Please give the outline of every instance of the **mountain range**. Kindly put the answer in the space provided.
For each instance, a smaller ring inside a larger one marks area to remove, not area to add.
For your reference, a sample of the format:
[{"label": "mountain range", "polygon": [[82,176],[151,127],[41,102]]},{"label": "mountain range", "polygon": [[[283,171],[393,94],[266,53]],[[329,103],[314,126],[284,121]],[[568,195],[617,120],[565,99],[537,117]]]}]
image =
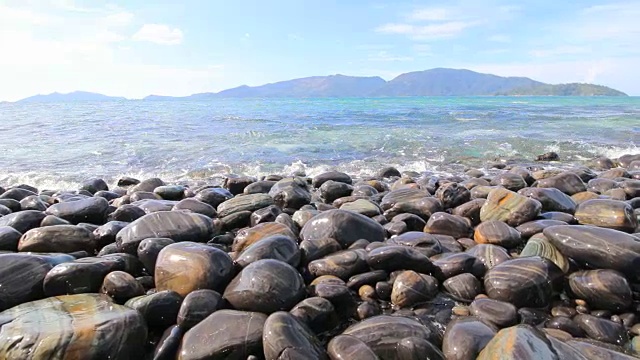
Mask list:
[{"label": "mountain range", "polygon": [[[554,96],[627,96],[623,92],[599,85],[577,83],[556,85],[543,83],[526,77],[504,77],[461,69],[436,68],[428,70],[405,73],[387,82],[380,77],[359,77],[340,75],[320,76],[308,77],[273,83],[253,87],[245,85],[215,93],[200,93],[182,97],[151,95],[144,98],[145,101],[198,100],[221,98],[312,98],[335,97],[387,97],[420,96]],[[19,100],[19,102],[119,101],[126,100],[122,97],[112,97],[100,94],[78,91],[67,94],[54,93],[47,95],[38,95]]]}]

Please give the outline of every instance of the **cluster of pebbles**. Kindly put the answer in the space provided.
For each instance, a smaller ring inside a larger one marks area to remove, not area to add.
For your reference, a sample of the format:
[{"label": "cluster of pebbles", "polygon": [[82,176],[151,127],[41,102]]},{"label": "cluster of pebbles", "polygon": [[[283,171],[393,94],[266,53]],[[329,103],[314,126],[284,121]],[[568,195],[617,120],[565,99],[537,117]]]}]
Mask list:
[{"label": "cluster of pebbles", "polygon": [[0,359],[328,359],[339,360],[400,359],[632,359],[640,355],[640,155],[626,155],[614,160],[600,157],[588,166],[557,169],[546,163],[498,166],[447,178],[386,168],[373,178],[355,178],[335,170],[311,178],[301,174],[287,177],[272,175],[260,179],[228,175],[221,184],[166,184],[159,178],[142,180],[122,177],[112,189],[101,179],[86,180],[78,191],[42,190],[23,184],[0,189]]}]

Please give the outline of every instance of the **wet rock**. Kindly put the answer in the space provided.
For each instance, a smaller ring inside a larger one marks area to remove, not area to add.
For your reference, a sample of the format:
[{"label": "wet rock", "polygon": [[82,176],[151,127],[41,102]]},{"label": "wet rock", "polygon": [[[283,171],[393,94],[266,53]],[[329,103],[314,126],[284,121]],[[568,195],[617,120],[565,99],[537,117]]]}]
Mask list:
[{"label": "wet rock", "polygon": [[9,251],[13,252],[18,251],[18,244],[20,239],[22,235],[20,232],[9,226],[0,226],[0,251]]},{"label": "wet rock", "polygon": [[571,291],[577,298],[585,300],[592,309],[609,310],[619,312],[627,309],[631,305],[632,299],[632,294],[631,289],[627,280],[622,274],[614,270],[601,269],[597,270],[579,271],[568,276],[568,285]]},{"label": "wet rock", "polygon": [[535,326],[542,324],[551,317],[544,311],[539,309],[529,308],[525,308],[518,309],[518,313],[521,323],[530,325]]},{"label": "wet rock", "polygon": [[176,319],[183,299],[179,294],[173,291],[163,290],[154,293],[133,298],[126,302],[125,305],[140,312],[150,328],[163,330],[168,327],[176,323]]},{"label": "wet rock", "polygon": [[511,259],[511,257],[507,251],[503,248],[499,246],[490,244],[480,244],[473,247],[467,251],[468,254],[476,258],[481,261],[487,270],[488,270],[506,261]]},{"label": "wet rock", "polygon": [[271,180],[265,180],[263,181],[259,181],[252,183],[248,185],[244,188],[243,193],[247,194],[251,194],[260,193],[268,194],[271,189],[273,185],[277,183],[277,181]]},{"label": "wet rock", "polygon": [[264,349],[265,360],[290,359],[328,359],[327,354],[320,342],[309,329],[292,315],[285,312],[277,312],[270,315],[265,322],[262,341]]},{"label": "wet rock", "polygon": [[331,203],[335,200],[341,197],[350,196],[353,190],[352,186],[348,184],[343,182],[339,182],[331,180],[326,180],[319,188],[321,197],[325,200],[326,203]]},{"label": "wet rock", "polygon": [[457,238],[469,237],[471,233],[470,225],[464,218],[446,213],[442,212],[439,212],[432,215],[424,228],[424,232],[432,234],[437,234],[448,235]]},{"label": "wet rock", "polygon": [[441,257],[433,261],[434,270],[431,272],[435,277],[441,281],[445,280],[456,275],[468,272],[473,274],[475,276],[482,277],[486,271],[486,269],[481,261],[468,253],[460,252],[456,253],[446,253]]},{"label": "wet rock", "polygon": [[371,217],[382,214],[382,212],[378,205],[368,200],[364,199],[357,199],[357,200],[343,204],[340,208],[342,210],[355,212],[363,215],[369,217]]},{"label": "wet rock", "polygon": [[234,308],[241,310],[262,312],[268,314],[281,310],[289,310],[305,296],[304,282],[297,270],[288,264],[278,260],[267,259],[254,262],[245,267],[231,282],[225,289],[223,296]]},{"label": "wet rock", "polygon": [[572,195],[581,192],[586,191],[586,186],[581,178],[576,174],[572,172],[567,171],[551,177],[543,179],[538,180],[538,187],[545,188],[555,188],[568,195]]},{"label": "wet rock", "polygon": [[572,336],[577,337],[584,337],[585,334],[578,324],[569,317],[563,316],[555,316],[545,322],[545,328],[562,330],[568,333]]},{"label": "wet rock", "polygon": [[536,200],[531,199],[503,188],[497,188],[490,191],[485,204],[481,207],[480,216],[482,222],[493,220],[501,221],[505,222],[509,225],[515,227],[534,219],[539,215],[542,205]]},{"label": "wet rock", "polygon": [[111,214],[109,216],[110,219],[115,221],[132,222],[136,220],[145,215],[146,215],[145,211],[137,206],[129,204],[126,204],[119,207]]},{"label": "wet rock", "polygon": [[397,270],[412,270],[421,273],[429,274],[434,269],[433,265],[427,256],[416,249],[406,246],[385,246],[373,250],[368,253],[366,257],[367,264],[374,270],[384,270],[390,273]]},{"label": "wet rock", "polygon": [[453,298],[459,301],[467,302],[471,302],[476,296],[482,292],[482,285],[476,277],[469,273],[464,273],[452,277],[444,281],[443,285],[447,292],[452,295]]},{"label": "wet rock", "polygon": [[518,318],[517,308],[513,305],[509,303],[492,299],[484,298],[473,300],[469,307],[471,315],[474,316],[483,321],[494,325],[499,328],[505,328],[517,324]]},{"label": "wet rock", "polygon": [[125,270],[125,265],[124,261],[116,258],[109,258],[105,257],[101,258],[90,257],[62,263],[55,266],[44,276],[43,288],[46,296],[53,296],[69,294],[94,293],[98,292],[106,275],[112,271]]},{"label": "wet rock", "polygon": [[174,243],[174,241],[168,238],[148,238],[141,241],[138,247],[137,252],[138,257],[144,266],[150,274],[154,274],[156,262],[158,255],[163,248],[169,245]]},{"label": "wet rock", "polygon": [[315,216],[319,214],[321,212],[317,210],[305,209],[300,209],[293,214],[292,219],[297,226],[301,228],[310,220]]},{"label": "wet rock", "polygon": [[572,198],[559,190],[554,188],[525,188],[517,192],[519,194],[534,199],[540,202],[542,206],[542,211],[555,211],[573,214],[576,209],[576,204]]},{"label": "wet rock", "polygon": [[334,275],[346,281],[351,276],[366,271],[368,266],[363,251],[346,250],[329,255],[317,260],[311,261],[308,265],[309,272],[316,277],[324,275]]},{"label": "wet rock", "polygon": [[154,350],[153,355],[153,360],[176,360],[177,354],[183,335],[183,331],[177,325],[173,325],[166,329],[163,333]]},{"label": "wet rock", "polygon": [[555,360],[559,358],[554,351],[549,341],[539,330],[529,325],[518,325],[501,330],[486,346],[478,356],[477,360],[484,360],[495,359],[497,355],[500,359],[537,360]]},{"label": "wet rock", "polygon": [[264,259],[273,259],[285,262],[295,267],[297,267],[300,261],[300,252],[297,244],[290,237],[279,235],[275,235],[262,239],[262,240],[251,245],[244,250],[236,260],[236,263],[243,267],[244,267],[256,261]]},{"label": "wet rock", "polygon": [[316,333],[320,333],[334,328],[338,323],[338,319],[333,304],[327,299],[320,297],[310,297],[303,300],[295,306],[290,312],[295,317],[309,327]]},{"label": "wet rock", "polygon": [[272,197],[276,205],[283,209],[299,209],[303,206],[310,203],[312,198],[306,183],[303,179],[295,177],[296,178],[286,178],[279,181],[273,185],[268,194]]},{"label": "wet rock", "polygon": [[523,177],[517,174],[506,172],[508,173],[503,173],[496,176],[491,181],[490,185],[495,186],[500,186],[505,188],[511,191],[517,191],[526,187],[527,183]]},{"label": "wet rock", "polygon": [[213,208],[217,208],[220,204],[229,199],[233,198],[233,196],[228,190],[220,188],[206,188],[196,193],[194,198],[199,201],[203,202],[213,207]]},{"label": "wet rock", "polygon": [[230,310],[220,310],[213,313],[201,322],[185,333],[180,347],[178,359],[183,360],[195,360],[231,358],[236,359],[245,359],[251,355],[261,355],[263,331],[267,316],[261,313]]},{"label": "wet rock", "polygon": [[250,211],[252,212],[269,206],[274,204],[273,198],[266,194],[248,194],[250,195],[237,196],[222,203],[217,207],[217,212],[219,217],[224,217],[240,211]]},{"label": "wet rock", "polygon": [[0,330],[0,359],[41,359],[41,355],[48,356],[55,354],[55,358],[72,358],[79,356],[84,359],[128,359],[142,356],[147,330],[141,315],[135,310],[115,304],[104,295],[92,294],[82,294],[49,298],[19,305],[0,314],[3,320]]},{"label": "wet rock", "polygon": [[25,252],[29,251],[36,252],[63,252],[68,253],[83,250],[92,253],[96,250],[96,245],[92,233],[85,228],[73,225],[56,225],[37,228],[28,231],[22,236],[18,245],[19,251]]},{"label": "wet rock", "polygon": [[222,297],[218,292],[208,289],[202,289],[200,290],[196,290],[188,294],[184,299],[180,307],[177,317],[177,323],[179,327],[185,331],[191,329],[220,308],[222,304]]},{"label": "wet rock", "polygon": [[351,335],[366,343],[376,354],[381,359],[395,359],[397,355],[397,344],[403,339],[409,337],[419,337],[430,341],[434,340],[435,335],[429,328],[417,321],[409,318],[397,316],[380,315],[370,318],[364,320],[351,326],[344,331],[342,335]]},{"label": "wet rock", "polygon": [[397,352],[397,360],[421,360],[426,358],[432,360],[443,360],[445,359],[444,355],[439,348],[427,340],[419,337],[408,337],[401,340],[398,345]]},{"label": "wet rock", "polygon": [[251,220],[250,218],[251,227],[261,223],[269,222],[273,222],[276,220],[277,216],[281,214],[282,212],[280,208],[274,205],[271,205],[264,208],[254,211],[251,215]]},{"label": "wet rock", "polygon": [[12,227],[16,230],[23,234],[31,229],[39,227],[41,222],[45,218],[46,214],[40,211],[32,210],[26,210],[22,211],[16,212],[0,217],[0,226],[8,226]]},{"label": "wet rock", "polygon": [[628,336],[626,330],[623,325],[614,322],[609,320],[586,314],[579,314],[574,317],[574,320],[590,338],[608,343],[619,345],[625,344],[628,340]]},{"label": "wet rock", "polygon": [[454,320],[448,324],[444,336],[442,349],[446,359],[451,360],[475,360],[480,351],[486,346],[497,333],[497,329],[491,325],[485,323],[474,317],[463,317]]},{"label": "wet rock", "polygon": [[471,221],[472,225],[476,225],[480,223],[480,211],[482,207],[486,201],[485,199],[474,199],[451,210],[452,215],[455,215],[467,218]]},{"label": "wet rock", "polygon": [[213,218],[217,215],[215,208],[209,204],[198,200],[194,198],[187,198],[180,201],[173,206],[172,210],[185,210],[204,215],[208,217]]},{"label": "wet rock", "polygon": [[520,255],[521,258],[538,256],[549,260],[556,264],[564,273],[567,273],[569,269],[569,260],[542,234],[537,234],[528,240]]},{"label": "wet rock", "polygon": [[26,197],[20,201],[21,210],[30,210],[45,211],[47,208],[47,204],[37,195],[32,195],[27,197]]},{"label": "wet rock", "polygon": [[243,193],[245,188],[254,182],[255,182],[255,178],[245,176],[233,177],[226,177],[224,182],[223,187],[228,190],[234,195],[237,195]]},{"label": "wet rock", "polygon": [[592,267],[617,270],[630,275],[637,276],[635,271],[640,265],[640,244],[635,237],[625,233],[611,229],[600,228],[588,226],[568,226],[554,226],[546,228],[543,233],[558,250],[567,256],[582,264],[588,264]]},{"label": "wet rock", "polygon": [[210,239],[214,233],[214,227],[210,218],[199,214],[176,211],[163,211],[146,215],[130,224],[118,233],[116,240],[119,251],[132,254],[136,254],[139,245],[141,241],[147,238],[169,238],[176,242],[185,241],[204,242]]},{"label": "wet rock", "polygon": [[73,224],[77,224],[83,222],[94,224],[102,224],[105,222],[107,211],[109,205],[106,199],[97,197],[91,197],[77,200],[58,203],[51,206],[45,211],[46,214],[53,215],[68,221]]},{"label": "wet rock", "polygon": [[416,231],[409,231],[393,238],[388,241],[389,244],[394,244],[406,246],[409,246],[419,251],[426,256],[429,257],[443,252],[443,246],[436,236],[422,232]]},{"label": "wet rock", "polygon": [[586,339],[575,339],[566,341],[566,344],[570,346],[584,356],[585,359],[599,359],[622,360],[630,360],[635,359],[634,357],[623,353],[621,348],[615,349],[611,347],[606,347],[607,344],[593,341],[586,341]]},{"label": "wet rock", "polygon": [[617,181],[610,179],[600,178],[590,180],[587,184],[587,190],[597,194],[601,194],[606,192],[612,189],[620,187]]},{"label": "wet rock", "polygon": [[[127,189],[127,194],[131,195],[136,192],[142,191],[147,192],[153,192],[155,188],[165,185],[165,184],[161,179],[157,178],[150,178],[142,181]],[[122,185],[118,184],[118,186],[126,186]]]},{"label": "wet rock", "polygon": [[396,277],[393,286],[391,296],[391,302],[395,305],[401,308],[411,307],[419,303],[432,299],[436,294],[438,290],[438,283],[436,279],[428,275],[420,274],[413,271],[404,271]]},{"label": "wet rock", "polygon": [[474,234],[474,239],[477,243],[484,244],[491,244],[501,246],[507,249],[514,248],[521,244],[522,240],[519,232],[502,221],[491,220],[482,223],[476,227]]},{"label": "wet rock", "polygon": [[131,275],[122,271],[115,271],[106,275],[101,286],[101,292],[112,298],[116,302],[121,304],[134,297],[144,295],[144,289],[140,283]]},{"label": "wet rock", "polygon": [[327,255],[332,254],[343,249],[338,242],[331,238],[320,238],[322,239],[306,240],[301,242],[299,246],[300,251],[301,255],[301,264],[307,264],[314,260],[319,259]]},{"label": "wet rock", "polygon": [[384,241],[385,235],[383,227],[373,220],[360,214],[343,210],[330,210],[321,213],[313,218],[305,224],[300,233],[301,240],[312,240],[330,237],[334,239],[344,247],[348,247],[354,242],[360,239],[365,239],[371,242],[380,241]]},{"label": "wet rock", "polygon": [[338,335],[332,339],[328,344],[328,355],[331,360],[375,360],[379,359],[375,353],[362,341],[352,336],[346,335]]},{"label": "wet rock", "polygon": [[558,161],[559,159],[559,155],[555,152],[547,152],[547,153],[540,155],[539,154],[536,158],[536,161]]},{"label": "wet rock", "polygon": [[233,274],[233,263],[228,254],[216,248],[201,244],[190,242],[170,244],[161,250],[156,261],[155,274],[156,285],[158,290],[174,290],[183,297],[194,290],[203,289],[221,290],[229,281]]},{"label": "wet rock", "polygon": [[562,275],[562,271],[552,261],[538,257],[528,257],[510,260],[502,263],[494,267],[487,272],[484,279],[484,284],[487,295],[493,299],[508,302],[518,307],[541,307],[546,305],[550,299],[553,291],[553,283]]},{"label": "wet rock", "polygon": [[[395,207],[400,204],[410,202],[418,201],[431,196],[428,191],[417,189],[401,189],[388,192],[381,200],[380,204],[382,209],[386,211]],[[398,214],[396,213],[394,216]]]},{"label": "wet rock", "polygon": [[[431,197],[418,197],[425,195],[426,192],[419,190],[418,194],[413,194],[418,198],[413,200],[394,203],[384,211],[384,215],[388,220],[399,214],[408,213],[420,216],[423,220],[428,221],[432,214],[443,211],[443,207],[441,203],[437,198]],[[394,199],[390,199],[389,201],[394,201]]]},{"label": "wet rock", "polygon": [[329,171],[316,176],[313,179],[312,184],[314,188],[319,188],[326,182],[330,180],[337,182],[341,182],[347,184],[352,184],[352,180],[350,176],[344,173],[336,171]]},{"label": "wet rock", "polygon": [[543,220],[536,220],[524,223],[515,229],[521,234],[522,238],[527,239],[537,234],[541,233],[546,228],[551,226],[564,225],[569,225],[563,221],[541,219]]},{"label": "wet rock", "polygon": [[0,289],[0,312],[19,304],[39,299],[44,297],[43,288],[44,279],[47,273],[51,270],[52,266],[46,259],[34,256],[21,254],[0,254]]},{"label": "wet rock", "polygon": [[581,203],[578,207],[574,216],[580,224],[587,225],[593,225],[628,232],[633,232],[638,225],[638,220],[634,213],[633,208],[628,204],[622,201],[601,199],[594,199]]},{"label": "wet rock", "polygon": [[277,235],[287,236],[293,239],[297,238],[288,226],[282,224],[277,222],[272,223],[265,223],[259,224],[251,228],[241,230],[237,234],[233,242],[232,250],[238,252],[242,251],[251,245],[270,236]]},{"label": "wet rock", "polygon": [[179,201],[185,197],[185,192],[186,188],[181,185],[165,185],[154,188],[153,192],[158,195],[165,200],[172,200]]},{"label": "wet rock", "polygon": [[96,243],[96,248],[101,248],[109,244],[114,243],[117,235],[122,229],[128,225],[128,222],[116,221],[110,221],[105,224],[99,227],[93,231],[93,235]]},{"label": "wet rock", "polygon": [[29,196],[37,196],[37,192],[31,191],[31,190],[15,187],[13,188],[5,191],[4,193],[0,194],[0,199],[11,199],[19,202],[20,201],[25,198]]},{"label": "wet rock", "polygon": [[440,186],[436,192],[435,195],[441,202],[445,209],[454,208],[465,203],[469,201],[471,197],[469,190],[465,187],[457,183],[453,182]]},{"label": "wet rock", "polygon": [[[0,197],[0,204],[10,210],[9,213],[12,212],[17,212],[21,211],[21,207],[19,201],[13,199]],[[7,214],[3,214],[3,215],[7,215],[8,213]]]}]

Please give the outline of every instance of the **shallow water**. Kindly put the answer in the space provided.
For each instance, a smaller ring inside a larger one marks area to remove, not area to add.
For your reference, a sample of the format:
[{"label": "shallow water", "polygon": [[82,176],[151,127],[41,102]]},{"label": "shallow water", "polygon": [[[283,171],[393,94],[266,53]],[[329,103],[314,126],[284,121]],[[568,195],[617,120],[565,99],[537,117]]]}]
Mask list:
[{"label": "shallow water", "polygon": [[616,157],[626,153],[640,153],[640,97],[589,98],[585,97],[431,97],[426,98],[270,99],[224,99],[194,102],[184,101],[162,102],[134,101],[87,103],[27,104],[0,104],[0,185],[5,186],[22,182],[48,188],[75,187],[83,178],[99,176],[111,181],[122,175],[141,177],[158,176],[167,180],[197,180],[227,173],[256,175],[304,170],[311,175],[333,168],[357,175],[370,174],[384,165],[394,165],[403,170],[447,172],[463,165],[477,166],[496,158],[519,158],[531,160],[537,155],[549,151],[558,151],[563,161],[577,162],[600,155]]}]

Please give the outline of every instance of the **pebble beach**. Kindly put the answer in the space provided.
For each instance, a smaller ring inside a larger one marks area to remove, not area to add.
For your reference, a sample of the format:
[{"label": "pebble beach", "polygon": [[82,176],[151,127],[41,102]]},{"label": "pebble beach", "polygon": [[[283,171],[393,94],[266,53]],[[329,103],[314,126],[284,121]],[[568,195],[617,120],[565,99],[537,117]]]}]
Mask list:
[{"label": "pebble beach", "polygon": [[413,359],[632,359],[640,356],[640,154],[627,154],[616,158],[598,157],[579,164],[562,164],[562,154],[548,153],[529,161],[493,161],[446,176],[382,166],[372,177],[331,170],[310,177],[302,171],[261,176],[226,174],[220,180],[184,182],[123,176],[110,183],[100,178],[86,178],[77,188],[47,189],[25,184],[0,184],[0,359],[183,359],[330,359],[334,360]]}]

